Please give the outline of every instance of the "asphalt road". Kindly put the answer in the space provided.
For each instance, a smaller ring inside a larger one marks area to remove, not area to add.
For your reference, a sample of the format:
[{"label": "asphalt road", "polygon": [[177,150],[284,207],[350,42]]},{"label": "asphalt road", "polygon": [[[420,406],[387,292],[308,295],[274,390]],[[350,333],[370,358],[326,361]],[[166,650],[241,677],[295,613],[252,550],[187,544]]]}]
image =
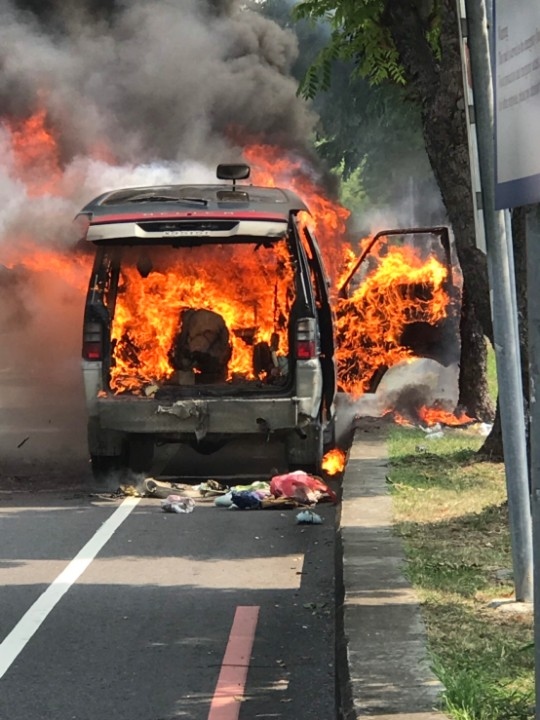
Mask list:
[{"label": "asphalt road", "polygon": [[297,526],[294,510],[230,511],[200,501],[190,515],[163,514],[158,499],[105,499],[91,495],[92,486],[85,452],[83,403],[76,382],[64,392],[23,381],[6,372],[0,382],[0,719],[13,720],[226,720],[264,718],[298,720],[335,719],[334,539],[335,507],[321,504],[317,510],[324,518],[323,525]]}]

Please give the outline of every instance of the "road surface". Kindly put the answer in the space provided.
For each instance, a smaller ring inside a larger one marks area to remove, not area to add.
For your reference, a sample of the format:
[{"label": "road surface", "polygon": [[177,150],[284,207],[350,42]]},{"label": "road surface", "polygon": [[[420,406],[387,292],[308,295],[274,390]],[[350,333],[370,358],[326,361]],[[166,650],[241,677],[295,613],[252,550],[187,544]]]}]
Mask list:
[{"label": "road surface", "polygon": [[323,525],[296,525],[295,510],[233,511],[214,507],[212,502],[198,501],[193,513],[184,515],[162,513],[159,499],[110,498],[94,495],[85,449],[82,395],[75,382],[69,391],[28,382],[7,371],[0,380],[0,644],[0,718],[14,720],[237,720],[261,718],[300,720],[332,720],[336,717],[335,700],[334,558],[335,507],[325,504],[316,509],[324,518]]}]

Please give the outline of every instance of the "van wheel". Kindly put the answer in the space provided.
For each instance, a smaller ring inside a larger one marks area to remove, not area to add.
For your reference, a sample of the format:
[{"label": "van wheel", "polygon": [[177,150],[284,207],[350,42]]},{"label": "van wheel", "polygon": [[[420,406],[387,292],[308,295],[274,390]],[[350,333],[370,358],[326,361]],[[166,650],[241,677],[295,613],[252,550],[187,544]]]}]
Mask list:
[{"label": "van wheel", "polygon": [[123,469],[122,457],[120,456],[91,455],[91,467],[94,480],[100,483],[104,483],[114,475],[120,473]]},{"label": "van wheel", "polygon": [[141,434],[129,436],[128,445],[128,465],[130,470],[135,473],[145,473],[149,471],[153,462],[155,445],[153,436]]},{"label": "van wheel", "polygon": [[289,471],[302,470],[309,474],[320,476],[322,471],[322,462],[324,455],[324,434],[322,429],[320,425],[309,428],[307,439],[300,439],[295,433],[290,436],[287,450]]},{"label": "van wheel", "polygon": [[335,414],[327,424],[323,432],[323,454],[335,448],[337,443],[336,438],[336,419]]}]

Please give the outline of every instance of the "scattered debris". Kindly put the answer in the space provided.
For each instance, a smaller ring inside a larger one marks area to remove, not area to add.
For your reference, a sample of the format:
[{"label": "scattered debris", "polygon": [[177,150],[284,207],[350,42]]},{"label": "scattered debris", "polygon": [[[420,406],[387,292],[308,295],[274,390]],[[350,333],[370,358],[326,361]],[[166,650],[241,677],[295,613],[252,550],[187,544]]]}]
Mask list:
[{"label": "scattered debris", "polygon": [[515,598],[502,598],[500,599],[493,599],[488,603],[488,607],[501,613],[525,615],[533,615],[533,602],[526,602],[516,601]]},{"label": "scattered debris", "polygon": [[144,489],[141,489],[133,485],[122,484],[119,487],[118,491],[116,491],[116,495],[120,494],[121,495],[129,497],[144,497],[146,493]]},{"label": "scattered debris", "polygon": [[485,423],[480,423],[474,427],[478,434],[484,437],[486,437],[490,434],[493,427],[493,423],[487,423],[483,422]]},{"label": "scattered debris", "polygon": [[428,426],[419,425],[419,428],[425,432],[426,436],[432,435],[436,435],[438,433],[442,432],[442,426],[440,423],[436,423]]},{"label": "scattered debris", "polygon": [[286,509],[297,508],[305,506],[305,504],[293,499],[285,497],[276,497],[270,494],[267,498],[263,499],[261,505],[263,509]]},{"label": "scattered debris", "polygon": [[239,491],[233,490],[231,496],[232,504],[237,508],[241,510],[261,509],[261,496],[255,491],[251,491],[243,490]]},{"label": "scattered debris", "polygon": [[230,486],[214,479],[209,479],[196,486],[184,485],[157,480],[151,477],[133,477],[129,483],[121,484],[117,490],[107,495],[93,495],[102,499],[116,499],[123,496],[158,498],[162,500],[161,508],[164,512],[187,513],[194,511],[196,497],[212,500],[215,507],[245,510],[306,508],[307,512],[298,514],[297,522],[307,524],[321,524],[323,519],[308,510],[319,502],[331,501],[337,503],[337,495],[318,477],[300,470],[280,475],[274,475],[270,481],[255,481],[249,484]]},{"label": "scattered debris", "polygon": [[327,607],[327,603],[326,602],[318,603],[312,602],[308,602],[310,603],[304,603],[303,606],[305,609],[310,610],[313,614],[317,614],[318,612],[322,611]]},{"label": "scattered debris", "polygon": [[183,513],[181,514],[190,513],[194,510],[195,504],[193,498],[180,495],[169,495],[166,499],[162,500],[161,507],[164,512]]},{"label": "scattered debris", "polygon": [[214,505],[217,507],[223,507],[228,508],[233,506],[232,496],[232,492],[228,492],[224,494],[216,496],[214,500]]},{"label": "scattered debris", "polygon": [[297,514],[296,519],[296,524],[322,524],[323,520],[319,515],[310,510],[305,510]]},{"label": "scattered debris", "polygon": [[276,497],[283,496],[297,501],[303,504],[312,505],[320,501],[329,500],[335,503],[337,502],[337,497],[333,491],[318,477],[310,475],[303,471],[299,470],[282,475],[274,476],[270,483],[270,493]]},{"label": "scattered debris", "polygon": [[155,497],[164,499],[171,495],[171,490],[183,490],[183,487],[174,483],[169,483],[158,481],[153,478],[145,478],[143,484],[144,492],[143,496]]},{"label": "scattered debris", "polygon": [[223,495],[229,492],[229,488],[225,485],[213,479],[210,479],[205,482],[199,484],[196,488],[203,497],[218,495]]}]

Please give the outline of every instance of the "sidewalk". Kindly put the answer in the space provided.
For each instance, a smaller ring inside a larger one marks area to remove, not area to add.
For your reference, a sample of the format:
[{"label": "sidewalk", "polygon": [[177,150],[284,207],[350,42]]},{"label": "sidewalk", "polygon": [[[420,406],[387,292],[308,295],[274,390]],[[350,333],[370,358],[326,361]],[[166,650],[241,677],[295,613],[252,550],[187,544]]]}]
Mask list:
[{"label": "sidewalk", "polygon": [[392,534],[392,507],[385,480],[387,472],[387,450],[383,431],[375,425],[367,430],[356,428],[343,481],[341,528],[343,559],[344,608],[343,630],[345,641],[341,694],[345,720],[367,717],[383,720],[446,720],[447,716],[435,710],[442,687],[430,670],[426,652],[425,632],[416,596],[403,574],[403,553],[400,540]]}]

